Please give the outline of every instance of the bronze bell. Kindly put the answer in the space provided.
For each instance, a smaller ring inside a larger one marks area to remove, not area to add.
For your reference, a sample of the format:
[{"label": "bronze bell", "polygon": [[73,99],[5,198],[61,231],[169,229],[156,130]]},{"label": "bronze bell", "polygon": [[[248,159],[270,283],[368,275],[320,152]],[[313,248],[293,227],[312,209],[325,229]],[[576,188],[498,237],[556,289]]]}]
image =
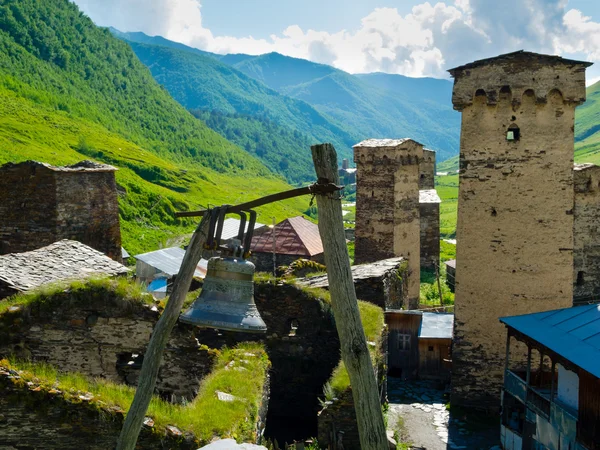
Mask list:
[{"label": "bronze bell", "polygon": [[208,267],[201,294],[187,311],[179,317],[182,322],[204,327],[209,327],[224,330],[260,333],[266,332],[267,328],[259,313],[254,300],[254,290],[253,277],[255,269],[254,264],[241,258],[230,257],[226,258],[214,257],[208,261]]}]

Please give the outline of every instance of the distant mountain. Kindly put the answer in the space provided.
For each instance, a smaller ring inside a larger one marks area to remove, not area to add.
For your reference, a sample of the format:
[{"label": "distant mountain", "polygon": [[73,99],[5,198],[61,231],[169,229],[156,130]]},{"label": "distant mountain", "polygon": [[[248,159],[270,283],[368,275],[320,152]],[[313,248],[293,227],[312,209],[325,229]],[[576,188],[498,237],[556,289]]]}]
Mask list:
[{"label": "distant mountain", "polygon": [[[192,221],[184,222],[174,217],[175,210],[196,208],[203,204],[232,203],[291,188],[281,178],[271,173],[259,160],[219,135],[191,115],[160,86],[126,43],[113,37],[108,30],[99,28],[70,1],[4,0],[0,3],[0,163],[33,159],[55,164],[64,164],[91,158],[117,166],[120,214],[124,245],[132,254],[159,247],[170,236],[189,232]],[[307,200],[261,208],[260,213],[281,218],[297,214],[308,207]]]},{"label": "distant mountain", "polygon": [[[372,74],[352,75],[329,66],[273,53],[256,56],[239,54],[231,55],[198,54],[198,50],[157,37],[140,36],[140,33],[119,33],[122,38],[137,42],[182,50],[207,58],[203,61],[196,59],[191,73],[203,72],[193,87],[198,101],[193,105],[181,96],[182,89],[172,90],[173,84],[185,85],[190,76],[183,67],[182,55],[177,56],[180,61],[175,65],[170,58],[160,58],[160,62],[140,53],[140,57],[150,68],[155,75],[170,72],[161,83],[188,108],[207,110],[213,107],[202,102],[207,90],[215,91],[214,77],[221,79],[224,67],[216,65],[215,59],[237,70],[236,80],[229,79],[223,88],[230,91],[240,88],[240,72],[280,93],[283,98],[292,98],[310,105],[328,122],[335,126],[327,129],[335,133],[335,137],[329,137],[297,123],[291,124],[277,115],[282,111],[272,111],[268,117],[274,122],[323,141],[331,140],[343,156],[350,156],[352,145],[363,139],[374,137],[412,137],[438,152],[438,160],[446,159],[456,154],[458,150],[459,116],[453,109],[450,101],[452,85],[449,81],[426,78],[412,78],[378,73]],[[264,98],[253,97],[266,106]],[[208,67],[219,72],[210,75]],[[249,114],[240,110],[236,107],[236,113]]]},{"label": "distant mountain", "polygon": [[329,66],[273,53],[244,59],[232,65],[237,69],[286,95],[305,101],[323,113],[338,120],[363,138],[378,137],[410,137],[437,151],[439,161],[449,158],[457,153],[460,118],[458,113],[453,110],[451,102],[452,85],[449,81],[426,78],[411,78],[403,76],[377,73],[373,74],[352,75]]},{"label": "distant mountain", "polygon": [[[352,134],[305,102],[285,96],[213,57],[186,50],[158,45],[151,45],[128,41],[138,58],[148,66],[157,82],[163,85],[174,98],[226,138],[237,144],[259,158],[273,171],[284,175],[290,182],[299,183],[315,179],[310,152],[310,144],[327,141],[334,143],[342,157],[350,157],[350,146],[356,142],[357,136]],[[156,42],[163,38],[150,38]]]}]

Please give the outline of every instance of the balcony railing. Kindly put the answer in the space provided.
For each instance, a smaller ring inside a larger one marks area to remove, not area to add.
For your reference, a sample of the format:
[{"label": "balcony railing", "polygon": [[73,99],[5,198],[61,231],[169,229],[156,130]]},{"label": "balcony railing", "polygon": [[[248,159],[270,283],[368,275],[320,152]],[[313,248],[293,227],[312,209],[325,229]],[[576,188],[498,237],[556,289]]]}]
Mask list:
[{"label": "balcony railing", "polygon": [[526,403],[527,399],[527,386],[525,381],[517,375],[510,370],[506,370],[505,372],[504,389],[512,395],[523,403]]},{"label": "balcony railing", "polygon": [[550,414],[550,401],[549,397],[538,391],[530,386],[528,386],[527,391],[527,406],[534,410],[546,418],[549,418]]}]

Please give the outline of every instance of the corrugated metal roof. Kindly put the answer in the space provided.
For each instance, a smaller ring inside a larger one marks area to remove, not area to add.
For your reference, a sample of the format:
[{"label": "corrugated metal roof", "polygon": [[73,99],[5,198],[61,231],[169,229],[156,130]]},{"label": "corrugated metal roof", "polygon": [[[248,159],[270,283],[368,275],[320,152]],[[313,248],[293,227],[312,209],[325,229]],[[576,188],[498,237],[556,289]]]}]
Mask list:
[{"label": "corrugated metal roof", "polygon": [[300,216],[283,220],[273,228],[265,228],[263,232],[253,237],[251,248],[253,252],[264,253],[269,253],[273,251],[273,230],[275,233],[275,237],[276,241],[275,250],[277,254],[283,254],[303,256],[314,256],[323,253],[323,247],[317,225]]},{"label": "corrugated metal roof", "polygon": [[[170,276],[177,275],[181,266],[185,252],[186,251],[178,247],[171,247],[133,256],[133,257]],[[207,268],[207,260],[201,259],[194,274],[195,277],[204,278]]]},{"label": "corrugated metal roof", "polygon": [[[223,223],[223,228],[221,236],[221,240],[228,240],[237,237],[240,225],[240,220],[235,218],[226,218]],[[255,223],[254,230],[264,227],[266,225],[259,223]],[[249,222],[246,222],[244,233],[248,231]]]},{"label": "corrugated metal roof", "polygon": [[567,360],[595,376],[600,378],[600,305],[594,304],[530,314],[500,318],[501,322],[538,342]]},{"label": "corrugated metal roof", "polygon": [[423,312],[419,332],[419,338],[438,339],[451,339],[453,335],[454,314],[450,313],[439,313]]},{"label": "corrugated metal roof", "polygon": [[125,248],[121,247],[122,258],[125,259],[129,258],[130,256],[130,255],[126,250]]},{"label": "corrugated metal roof", "polygon": [[437,193],[438,192],[434,189],[428,189],[424,190],[420,190],[419,193],[419,203],[441,203],[441,200]]},{"label": "corrugated metal roof", "polygon": [[411,141],[418,145],[423,145],[418,142],[410,138],[404,138],[400,139],[368,139],[360,142],[352,147],[357,148],[363,147],[367,148],[386,147],[396,147],[401,145],[407,142],[407,141]]},{"label": "corrugated metal roof", "polygon": [[50,245],[32,251],[20,253],[13,253],[0,256],[0,280],[16,290],[21,291],[26,291],[48,283],[66,280],[81,279],[96,275],[116,276],[127,273],[129,269],[100,252],[80,242],[71,240],[60,240]]}]

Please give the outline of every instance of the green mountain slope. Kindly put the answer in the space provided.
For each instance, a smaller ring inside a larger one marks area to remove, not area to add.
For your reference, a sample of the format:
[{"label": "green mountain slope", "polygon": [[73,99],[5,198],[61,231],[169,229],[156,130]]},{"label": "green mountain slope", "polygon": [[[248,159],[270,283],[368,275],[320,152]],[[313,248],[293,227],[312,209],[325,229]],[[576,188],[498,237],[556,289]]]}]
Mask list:
[{"label": "green mountain slope", "polygon": [[282,174],[291,182],[297,183],[311,180],[315,177],[308,145],[325,141],[332,142],[340,152],[341,156],[350,157],[350,147],[357,139],[304,102],[284,96],[216,59],[193,52],[157,45],[151,45],[129,42],[132,48],[141,61],[149,67],[155,79],[169,91],[173,97],[188,109],[196,111],[196,115],[205,120],[210,127],[259,158],[272,170]]},{"label": "green mountain slope", "polygon": [[[181,222],[173,217],[174,210],[193,208],[209,203],[237,202],[290,187],[255,158],[220,136],[190,114],[156,83],[149,72],[125,43],[113,37],[108,30],[98,28],[68,0],[4,0],[0,5],[0,162],[36,159],[55,164],[69,163],[89,157],[118,166],[117,179],[121,189],[120,202],[124,244],[132,253],[157,247],[168,237],[189,230],[190,222]],[[307,202],[297,200],[286,204],[268,207],[261,211],[265,218],[274,215],[280,217],[306,209]]]},{"label": "green mountain slope", "polygon": [[[361,138],[380,137],[411,137],[438,151],[439,160],[444,160],[456,154],[458,150],[459,115],[453,109],[450,101],[452,84],[446,81],[427,78],[418,79],[380,73],[372,74],[352,75],[332,67],[274,53],[246,58],[232,64],[238,69],[286,95],[305,101],[320,111],[344,124],[347,128],[355,131]],[[223,56],[222,61],[227,62],[228,58]]]}]

